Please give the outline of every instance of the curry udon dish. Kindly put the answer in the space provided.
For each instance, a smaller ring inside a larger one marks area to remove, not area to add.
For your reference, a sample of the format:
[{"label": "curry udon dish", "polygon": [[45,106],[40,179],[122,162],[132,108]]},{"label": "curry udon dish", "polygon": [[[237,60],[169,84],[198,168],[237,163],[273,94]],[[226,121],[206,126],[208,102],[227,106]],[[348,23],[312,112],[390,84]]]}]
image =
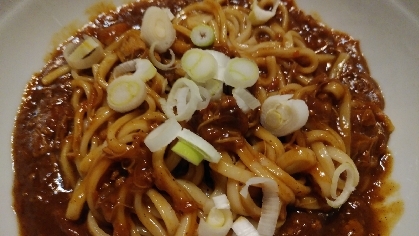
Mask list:
[{"label": "curry udon dish", "polygon": [[394,127],[384,112],[384,100],[378,85],[372,78],[357,41],[346,34],[329,28],[298,9],[292,0],[264,0],[260,1],[232,0],[206,0],[197,2],[189,0],[154,0],[131,3],[100,15],[61,45],[40,72],[34,75],[28,85],[16,121],[13,143],[15,174],[14,190],[15,206],[22,235],[324,235],[382,235],[388,233],[382,214],[374,205],[386,199],[380,187],[391,167],[391,159],[386,145]]}]

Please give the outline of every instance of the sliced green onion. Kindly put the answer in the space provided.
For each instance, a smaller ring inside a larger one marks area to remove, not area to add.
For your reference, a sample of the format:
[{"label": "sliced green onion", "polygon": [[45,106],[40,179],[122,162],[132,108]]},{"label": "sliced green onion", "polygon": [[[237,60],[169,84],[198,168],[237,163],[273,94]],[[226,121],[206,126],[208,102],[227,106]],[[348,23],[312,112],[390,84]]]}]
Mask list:
[{"label": "sliced green onion", "polygon": [[245,112],[245,113],[258,107],[261,105],[260,101],[250,93],[247,89],[243,88],[235,88],[232,90],[232,94],[235,99],[237,104],[242,111]]},{"label": "sliced green onion", "polygon": [[[339,208],[342,204],[346,202],[350,195],[355,189],[356,185],[358,184],[357,179],[359,179],[359,175],[358,171],[355,166],[350,163],[346,162],[341,164],[340,164],[338,168],[337,167],[332,177],[331,194],[332,198],[334,198],[334,200],[329,200],[327,197],[326,200],[328,205],[334,208]],[[337,196],[338,180],[339,182],[340,176],[341,174],[346,171],[346,178],[344,187],[341,192],[339,196]]]},{"label": "sliced green onion", "polygon": [[214,207],[210,209],[210,211],[205,221],[203,218],[200,219],[198,227],[197,232],[199,236],[223,236],[227,235],[231,228],[233,224],[233,218],[232,213],[230,210],[224,209],[218,209]]},{"label": "sliced green onion", "polygon": [[95,64],[99,63],[104,57],[104,50],[100,41],[93,37],[89,36],[84,36],[84,41],[77,45],[73,43],[69,43],[65,48],[63,52],[63,55],[70,67],[77,69],[86,69],[91,67]]},{"label": "sliced green onion", "polygon": [[224,82],[224,79],[226,66],[228,63],[230,59],[230,57],[218,51],[212,50],[208,50],[204,50],[209,53],[214,57],[216,61],[218,66],[216,76],[213,78]]},{"label": "sliced green onion", "polygon": [[215,205],[215,208],[220,209],[230,209],[230,203],[228,199],[226,194],[222,194],[217,196],[212,197],[212,199]]},{"label": "sliced green onion", "polygon": [[190,37],[193,44],[199,47],[206,47],[211,45],[214,43],[215,37],[214,31],[212,27],[205,24],[201,24],[194,27],[191,32]]},{"label": "sliced green onion", "polygon": [[247,197],[248,193],[248,187],[251,185],[261,185],[263,193],[262,202],[261,212],[261,216],[258,223],[257,230],[260,235],[274,235],[275,230],[280,211],[281,203],[278,193],[279,192],[277,183],[272,179],[264,177],[253,177],[248,180],[245,185],[240,192],[241,196]]},{"label": "sliced green onion", "polygon": [[145,99],[147,93],[145,83],[140,79],[131,75],[124,75],[117,78],[110,83],[107,88],[107,102],[110,108],[116,111],[121,113],[129,111],[140,106]]},{"label": "sliced green onion", "polygon": [[251,11],[249,14],[249,21],[250,21],[252,25],[257,26],[255,25],[260,25],[265,23],[270,19],[275,16],[278,7],[281,2],[280,0],[273,0],[274,2],[271,9],[269,10],[265,10],[261,8],[258,4],[258,0],[254,0],[251,6]]},{"label": "sliced green onion", "polygon": [[129,72],[134,72],[134,76],[135,76],[141,79],[145,82],[146,82],[152,78],[157,74],[157,70],[153,65],[148,59],[134,59],[120,64],[114,68],[113,73],[114,77],[116,78],[124,74],[131,73]]},{"label": "sliced green onion", "polygon": [[168,96],[166,100],[162,98],[159,101],[161,104],[163,112],[169,117],[172,117],[179,121],[189,120],[197,109],[199,103],[203,101],[202,97],[201,97],[198,85],[191,80],[184,78],[179,78],[173,85]]},{"label": "sliced green onion", "polygon": [[202,98],[202,101],[198,103],[197,108],[197,110],[201,110],[206,108],[208,105],[211,99],[211,95],[209,91],[205,88],[201,86],[198,86],[201,98]]},{"label": "sliced green onion", "polygon": [[259,77],[259,69],[256,63],[250,59],[244,58],[232,58],[227,64],[225,72],[224,81],[227,85],[234,87],[241,88],[245,88],[250,87],[255,84]]},{"label": "sliced green onion", "polygon": [[237,236],[260,236],[257,230],[256,229],[248,219],[242,216],[241,216],[237,218],[232,225],[232,228],[234,232]]},{"label": "sliced green onion", "polygon": [[176,32],[168,15],[166,10],[160,8],[155,6],[150,6],[145,12],[142,20],[141,29],[141,37],[150,47],[154,42],[158,42],[155,46],[155,50],[160,53],[167,51],[171,46],[175,40],[176,36]]},{"label": "sliced green onion", "polygon": [[291,99],[293,95],[288,94],[286,95],[275,95],[267,98],[262,104],[261,109],[260,121],[263,127],[265,128],[273,134],[278,137],[287,135],[299,129],[305,125],[307,121],[309,116],[309,112],[308,107],[303,100],[295,99]]},{"label": "sliced green onion", "polygon": [[175,17],[175,15],[171,12],[170,8],[162,8],[162,9],[167,15],[170,21],[172,21]]},{"label": "sliced green onion", "polygon": [[216,163],[221,159],[221,154],[209,143],[204,139],[198,135],[189,130],[184,128],[179,132],[178,137],[178,138],[187,142],[191,145],[195,147],[201,154],[203,154],[205,160]]},{"label": "sliced green onion", "polygon": [[201,84],[201,86],[208,90],[209,94],[210,94],[211,100],[218,100],[221,96],[223,92],[223,87],[224,83],[222,81],[214,79],[211,79],[205,82],[206,83]]},{"label": "sliced green onion", "polygon": [[196,150],[194,146],[190,145],[189,143],[182,140],[179,140],[172,148],[171,150],[189,162],[195,165],[199,165],[202,160],[204,159],[204,157],[200,152]]},{"label": "sliced green onion", "polygon": [[157,41],[151,44],[149,51],[149,58],[155,67],[156,67],[162,70],[169,70],[173,69],[176,61],[176,58],[174,53],[172,49],[169,49],[170,55],[171,55],[171,59],[169,63],[165,64],[162,63],[157,60],[155,56],[155,48],[158,43]]},{"label": "sliced green onion", "polygon": [[182,129],[182,127],[174,118],[170,118],[149,133],[144,140],[144,144],[148,147],[151,152],[155,152],[161,149],[169,144],[177,137],[179,133]]},{"label": "sliced green onion", "polygon": [[191,79],[199,83],[204,83],[208,80],[214,78],[217,70],[217,63],[214,57],[209,53],[201,49],[193,48],[184,53],[181,59],[181,65],[182,67]]}]

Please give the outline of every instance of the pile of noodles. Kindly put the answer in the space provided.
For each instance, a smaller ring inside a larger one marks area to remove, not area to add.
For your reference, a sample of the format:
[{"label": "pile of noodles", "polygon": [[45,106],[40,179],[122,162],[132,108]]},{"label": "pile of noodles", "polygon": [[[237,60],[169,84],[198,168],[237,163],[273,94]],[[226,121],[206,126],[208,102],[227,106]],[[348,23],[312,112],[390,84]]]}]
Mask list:
[{"label": "pile of noodles", "polygon": [[[336,183],[332,183],[333,176],[339,166],[344,163],[354,164],[350,157],[351,137],[351,94],[346,86],[336,79],[349,56],[344,52],[333,55],[317,53],[310,49],[298,33],[289,29],[288,9],[280,3],[276,17],[261,26],[253,26],[249,20],[249,9],[211,0],[189,4],[179,12],[172,21],[177,37],[171,48],[177,57],[173,69],[158,72],[147,84],[147,93],[145,101],[141,106],[128,113],[117,113],[106,104],[106,88],[113,79],[112,69],[122,62],[137,58],[149,58],[149,47],[140,39],[141,29],[131,29],[104,48],[104,58],[89,69],[77,70],[66,64],[52,72],[43,79],[44,83],[51,83],[62,74],[71,73],[73,92],[71,102],[74,109],[74,122],[62,148],[60,163],[65,179],[74,189],[67,208],[66,217],[71,220],[78,220],[88,210],[87,222],[90,233],[97,235],[115,234],[162,235],[194,235],[200,218],[205,218],[208,211],[205,207],[212,197],[225,194],[230,202],[230,208],[234,218],[242,216],[257,222],[261,214],[261,191],[257,188],[251,189],[251,195],[245,197],[239,192],[248,180],[258,176],[272,179],[277,183],[281,207],[276,228],[280,228],[287,218],[286,206],[291,205],[299,208],[326,210],[331,209],[325,199],[332,199],[333,185],[338,194],[343,189],[345,175]],[[177,66],[183,53],[194,46],[189,42],[189,34],[197,22],[204,22],[215,30],[215,42],[211,48],[231,56],[248,58],[256,62],[260,70],[260,78],[249,90],[262,104],[268,97],[279,94],[292,94],[293,98],[303,100],[320,95],[329,97],[335,121],[334,125],[310,118],[304,127],[284,137],[278,138],[261,126],[259,108],[244,114],[237,106],[227,87],[219,101],[212,101],[207,108],[196,112],[190,121],[181,124],[203,137],[215,147],[223,158],[217,163],[202,162],[196,166],[187,162],[170,150],[171,145],[153,153],[144,145],[145,136],[167,119],[158,100],[167,97],[167,91],[177,78],[185,76],[185,72]],[[316,81],[314,73],[320,63],[329,63],[331,67],[321,80]],[[154,54],[163,65],[171,60],[167,54]],[[293,72],[293,82],[286,74]],[[209,133],[217,131],[222,134]]]}]

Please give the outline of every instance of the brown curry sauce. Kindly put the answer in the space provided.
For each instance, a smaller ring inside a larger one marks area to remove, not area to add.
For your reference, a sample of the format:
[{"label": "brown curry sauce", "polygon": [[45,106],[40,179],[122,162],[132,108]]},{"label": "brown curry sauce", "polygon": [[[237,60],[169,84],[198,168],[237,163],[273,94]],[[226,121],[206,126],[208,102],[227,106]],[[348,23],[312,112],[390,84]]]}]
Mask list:
[{"label": "brown curry sauce", "polygon": [[[402,203],[397,201],[391,205],[379,209],[372,206],[383,201],[384,197],[397,191],[397,185],[389,180],[392,158],[387,151],[387,143],[390,133],[381,111],[384,107],[384,100],[378,85],[369,75],[369,69],[359,47],[359,42],[343,33],[331,30],[315,21],[311,16],[304,15],[291,0],[287,0],[292,28],[301,34],[310,48],[318,52],[335,53],[340,49],[346,51],[352,56],[340,79],[350,87],[353,99],[359,103],[356,109],[352,109],[352,156],[361,174],[361,181],[357,189],[340,209],[329,212],[310,211],[289,207],[286,223],[279,230],[278,235],[384,235],[389,234],[389,227],[400,217],[403,207]],[[44,86],[39,79],[64,62],[58,49],[41,72],[33,76],[26,89],[16,121],[13,139],[13,150],[15,177],[13,193],[15,198],[14,207],[19,219],[21,235],[89,235],[83,218],[76,222],[65,219],[65,211],[72,190],[68,187],[61,177],[58,161],[61,143],[71,128],[73,113],[70,103],[71,96],[70,75],[62,76],[55,84]],[[151,4],[145,2],[132,5],[119,11],[100,16],[84,29],[86,33],[97,36],[104,43],[110,42],[130,28],[139,28],[144,10]],[[309,119],[332,120],[321,99],[308,97],[308,105],[315,115]],[[161,6],[169,6],[174,13],[187,4],[189,0],[180,0],[174,3],[169,0],[153,0],[154,4]],[[328,65],[323,65],[318,71],[318,79],[322,79],[322,73],[326,71]],[[241,0],[231,0],[231,4],[249,4]],[[392,217],[386,219],[389,209],[394,212]],[[292,77],[291,72],[285,76]]]}]

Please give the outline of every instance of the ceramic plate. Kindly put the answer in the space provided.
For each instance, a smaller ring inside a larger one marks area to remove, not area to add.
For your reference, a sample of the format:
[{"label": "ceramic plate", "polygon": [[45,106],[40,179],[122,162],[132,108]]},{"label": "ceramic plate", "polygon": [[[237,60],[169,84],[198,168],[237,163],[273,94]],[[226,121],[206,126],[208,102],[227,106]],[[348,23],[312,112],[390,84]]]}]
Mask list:
[{"label": "ceramic plate", "polygon": [[[334,28],[348,33],[361,41],[361,47],[367,59],[373,76],[381,86],[386,102],[385,112],[389,115],[396,128],[391,137],[389,145],[394,158],[394,168],[392,176],[401,186],[400,194],[405,204],[405,212],[393,230],[392,235],[415,235],[419,230],[419,182],[419,58],[419,47],[417,41],[419,37],[419,2],[406,0],[296,0],[298,5],[308,13],[319,15],[323,22]],[[61,32],[65,26],[87,23],[86,9],[95,4],[95,0],[79,0],[75,1],[59,0],[24,0],[18,1],[0,0],[0,112],[1,116],[0,129],[0,210],[0,235],[17,235],[17,225],[15,215],[11,206],[12,200],[11,192],[13,177],[13,168],[11,156],[11,138],[15,116],[25,85],[33,73],[39,71],[43,65],[45,56],[52,50],[57,32]]]}]

